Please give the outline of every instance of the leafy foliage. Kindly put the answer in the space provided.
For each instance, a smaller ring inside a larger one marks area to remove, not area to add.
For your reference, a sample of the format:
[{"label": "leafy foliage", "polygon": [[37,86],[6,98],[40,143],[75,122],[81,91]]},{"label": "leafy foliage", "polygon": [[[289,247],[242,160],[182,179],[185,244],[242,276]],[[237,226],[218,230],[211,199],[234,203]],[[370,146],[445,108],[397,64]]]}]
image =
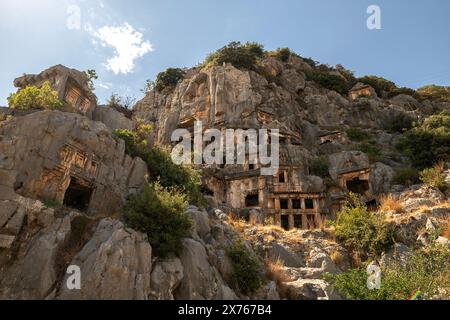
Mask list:
[{"label": "leafy foliage", "polygon": [[170,151],[166,149],[158,147],[149,148],[147,140],[152,129],[151,125],[140,123],[135,131],[120,129],[115,131],[116,136],[124,140],[126,148],[126,153],[133,157],[140,157],[145,161],[150,169],[150,177],[152,181],[159,181],[162,186],[166,188],[171,188],[175,187],[186,194],[190,203],[203,204],[204,199],[201,190],[201,178],[198,171],[189,166],[175,164],[172,160]]},{"label": "leafy foliage", "polygon": [[312,161],[310,169],[312,174],[323,178],[328,176],[329,174],[329,165],[328,160],[324,157],[319,157],[317,158],[316,158]]},{"label": "leafy foliage", "polygon": [[337,75],[331,74],[327,71],[323,71],[318,69],[316,70],[306,72],[306,79],[309,81],[313,81],[325,88],[329,90],[333,90],[341,94],[347,94],[350,88],[349,84],[346,80],[341,77]]},{"label": "leafy foliage", "polygon": [[412,129],[404,133],[397,146],[402,152],[410,158],[414,166],[419,169],[423,169],[431,166],[441,160],[446,161],[450,160],[450,111],[444,111],[439,114],[431,116],[420,122]]},{"label": "leafy foliage", "polygon": [[346,296],[347,299],[360,300],[406,300],[413,296],[415,292],[420,292],[423,300],[433,299],[435,295],[439,294],[440,288],[450,288],[450,252],[448,248],[434,244],[429,248],[417,251],[409,260],[405,266],[392,266],[382,268],[381,288],[377,290],[369,290],[367,287],[367,274],[364,268],[351,270],[339,275],[327,275],[326,279],[332,283],[333,287]]},{"label": "leafy foliage", "polygon": [[258,61],[263,58],[265,53],[263,45],[255,42],[247,42],[243,44],[237,41],[234,41],[223,47],[215,52],[210,54],[206,59],[204,64],[211,66],[220,66],[224,63],[231,63],[235,68],[241,69],[256,70]]},{"label": "leafy foliage", "polygon": [[384,129],[392,133],[402,133],[406,131],[411,129],[413,126],[413,118],[402,114],[399,114],[389,119],[384,125]]},{"label": "leafy foliage", "polygon": [[420,180],[424,183],[434,188],[435,188],[439,189],[443,191],[447,188],[446,178],[444,173],[437,167],[433,167],[435,168],[428,168],[423,170],[420,174]]},{"label": "leafy foliage", "polygon": [[393,227],[386,222],[382,214],[375,214],[368,212],[367,208],[354,194],[350,194],[350,200],[338,214],[335,223],[335,233],[337,240],[341,242],[347,247],[354,250],[374,256],[378,255],[393,244]]},{"label": "leafy foliage", "polygon": [[358,128],[348,128],[350,129],[346,130],[346,133],[349,139],[356,142],[362,142],[371,139],[371,138],[370,134]]},{"label": "leafy foliage", "polygon": [[414,90],[410,88],[404,87],[400,87],[402,88],[391,89],[388,93],[388,97],[391,98],[401,94],[407,95],[415,97],[417,96],[417,92]]},{"label": "leafy foliage", "polygon": [[47,80],[40,88],[33,86],[29,86],[23,89],[16,93],[11,94],[8,98],[8,103],[10,108],[26,110],[31,109],[50,109],[50,110],[62,108],[64,103],[59,100],[57,92],[52,89],[49,82]]},{"label": "leafy foliage", "polygon": [[189,235],[192,227],[192,221],[190,217],[186,212],[188,203],[185,195],[175,189],[166,189],[157,183],[147,185],[142,193],[131,197],[125,208],[125,214],[127,223],[130,227],[143,232],[147,234],[150,243],[157,256],[164,258],[171,254],[179,254],[182,247],[181,240]]},{"label": "leafy foliage", "polygon": [[372,140],[364,141],[357,146],[358,150],[364,152],[368,157],[371,162],[374,162],[381,161],[383,157],[382,150],[375,140],[371,139]]},{"label": "leafy foliage", "polygon": [[369,85],[374,88],[378,96],[382,96],[384,91],[388,93],[397,89],[397,87],[394,82],[388,80],[381,77],[379,77],[372,75],[368,75],[370,76],[365,76],[358,79],[358,81],[359,81],[368,85]]},{"label": "leafy foliage", "polygon": [[162,72],[157,75],[156,80],[154,84],[155,89],[160,92],[169,87],[175,87],[181,79],[183,79],[185,75],[185,71],[179,68],[168,68],[166,71]]},{"label": "leafy foliage", "polygon": [[435,85],[428,85],[423,87],[422,87],[417,90],[418,95],[421,100],[426,100],[426,99],[434,101],[446,102],[450,103],[450,87],[439,86]]},{"label": "leafy foliage", "polygon": [[159,180],[162,186],[167,187],[177,187],[181,190],[186,193],[188,198],[191,203],[199,204],[203,203],[203,197],[201,191],[201,179],[198,171],[189,166],[179,165],[175,164],[172,160],[169,151],[158,147],[154,147],[146,153],[143,159],[145,160],[150,168],[150,175],[153,180]]},{"label": "leafy foliage", "polygon": [[136,101],[136,99],[129,96],[123,97],[113,93],[110,97],[107,102],[107,106],[114,109],[119,112],[123,113],[126,117],[131,118],[132,116],[132,110]]},{"label": "leafy foliage", "polygon": [[409,186],[420,182],[419,179],[419,171],[416,169],[412,167],[406,167],[396,170],[392,179],[391,182],[392,185],[405,185]]},{"label": "leafy foliage", "polygon": [[231,260],[233,268],[233,279],[237,287],[242,293],[246,294],[250,294],[256,292],[262,284],[262,276],[257,258],[251,254],[242,242],[236,242],[228,251],[228,255]]},{"label": "leafy foliage", "polygon": [[140,157],[145,159],[145,155],[148,151],[148,142],[147,140],[152,130],[152,126],[149,124],[145,124],[141,122],[137,124],[137,128],[134,132],[127,129],[119,129],[115,131],[115,135],[119,138],[125,141],[125,148],[126,153],[133,157]]},{"label": "leafy foliage", "polygon": [[98,78],[98,76],[96,70],[90,69],[86,71],[85,72],[85,73],[88,79],[88,85],[91,91],[94,91],[95,89],[94,84],[94,80],[97,80]]}]

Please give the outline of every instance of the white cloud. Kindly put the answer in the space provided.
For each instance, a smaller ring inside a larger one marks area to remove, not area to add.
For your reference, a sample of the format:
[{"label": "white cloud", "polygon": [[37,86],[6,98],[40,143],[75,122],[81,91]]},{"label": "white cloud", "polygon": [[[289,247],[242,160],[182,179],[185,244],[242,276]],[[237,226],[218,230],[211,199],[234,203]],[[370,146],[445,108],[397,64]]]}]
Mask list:
[{"label": "white cloud", "polygon": [[115,51],[114,56],[108,59],[106,63],[106,68],[116,74],[123,73],[124,75],[133,71],[135,64],[135,60],[154,50],[153,49],[152,44],[148,41],[144,40],[142,32],[136,31],[129,23],[125,23],[117,27],[111,26],[105,26],[95,30],[91,30],[90,32],[94,38],[94,42],[97,38],[103,47],[112,47]]}]

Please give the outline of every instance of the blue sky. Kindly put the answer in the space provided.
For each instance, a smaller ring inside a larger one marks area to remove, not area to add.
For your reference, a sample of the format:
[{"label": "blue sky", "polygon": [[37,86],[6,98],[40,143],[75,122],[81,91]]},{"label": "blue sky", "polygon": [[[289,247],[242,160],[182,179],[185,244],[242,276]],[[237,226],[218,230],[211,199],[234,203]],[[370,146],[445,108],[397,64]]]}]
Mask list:
[{"label": "blue sky", "polygon": [[[207,54],[234,40],[261,42],[268,49],[289,47],[303,56],[333,65],[339,63],[356,72],[356,75],[374,74],[388,78],[399,85],[415,88],[431,83],[450,86],[450,1],[442,0],[289,0],[270,1],[266,0],[159,0],[0,0],[0,105],[7,105],[6,97],[15,90],[12,81],[23,73],[37,73],[48,67],[59,63],[82,70],[96,69],[99,76],[96,86],[96,93],[102,103],[113,93],[141,98],[145,79],[154,79],[157,73],[169,67],[190,67],[202,61]],[[382,30],[369,30],[366,25],[368,5],[377,4],[381,10]]]}]

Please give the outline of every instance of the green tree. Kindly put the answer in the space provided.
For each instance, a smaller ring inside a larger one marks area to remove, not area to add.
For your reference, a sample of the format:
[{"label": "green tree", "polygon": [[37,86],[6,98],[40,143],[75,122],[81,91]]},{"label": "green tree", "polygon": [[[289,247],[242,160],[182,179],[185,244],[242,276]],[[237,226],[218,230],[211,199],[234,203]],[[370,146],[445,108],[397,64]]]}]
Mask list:
[{"label": "green tree", "polygon": [[88,85],[91,91],[94,91],[95,89],[94,84],[94,80],[97,80],[98,78],[98,76],[96,70],[90,69],[88,69],[85,73],[88,79]]},{"label": "green tree", "polygon": [[354,194],[350,194],[350,200],[338,214],[334,224],[335,228],[335,233],[337,240],[350,249],[363,253],[367,253],[372,256],[377,256],[393,244],[394,232],[392,225],[386,222],[383,214],[379,214],[368,212],[367,208]]},{"label": "green tree", "polygon": [[410,158],[415,168],[422,169],[433,166],[436,162],[442,161],[446,162],[450,160],[450,111],[444,111],[439,114],[431,116],[421,121],[412,129],[404,133],[397,146],[400,151],[401,151]]},{"label": "green tree", "polygon": [[262,284],[262,275],[257,257],[249,252],[244,243],[238,241],[227,251],[228,255],[232,263],[233,271],[232,277],[236,287],[238,289],[245,294],[251,294],[258,290]]},{"label": "green tree", "polygon": [[62,108],[64,104],[60,100],[56,91],[51,88],[50,84],[47,80],[40,88],[33,86],[29,86],[23,89],[16,93],[11,94],[8,98],[8,103],[10,108],[26,110],[31,109],[50,109],[50,110]]},{"label": "green tree", "polygon": [[225,46],[210,55],[209,54],[204,63],[205,65],[216,66],[220,66],[224,63],[230,63],[236,68],[240,69],[257,70],[257,63],[262,57],[263,59],[265,53],[263,45],[253,42],[248,42],[242,45],[241,42],[234,41]]},{"label": "green tree", "polygon": [[433,85],[428,85],[418,89],[417,92],[418,95],[421,100],[430,100],[450,103],[450,87],[441,86]]},{"label": "green tree", "polygon": [[374,88],[378,96],[382,96],[384,92],[388,93],[397,89],[397,87],[395,83],[384,78],[372,75],[362,77],[357,80],[368,85],[369,85]]},{"label": "green tree", "polygon": [[127,225],[134,229],[141,231],[147,234],[152,248],[157,256],[163,258],[171,254],[179,254],[182,247],[182,239],[189,236],[192,228],[192,222],[191,218],[186,212],[188,203],[185,195],[174,188],[168,189],[164,188],[158,182],[146,186],[141,194],[132,196],[125,206],[125,214]]},{"label": "green tree", "polygon": [[185,71],[179,68],[168,68],[167,70],[158,74],[154,85],[155,89],[160,92],[164,90],[166,88],[172,88],[176,86],[180,80],[184,78],[185,74]]}]

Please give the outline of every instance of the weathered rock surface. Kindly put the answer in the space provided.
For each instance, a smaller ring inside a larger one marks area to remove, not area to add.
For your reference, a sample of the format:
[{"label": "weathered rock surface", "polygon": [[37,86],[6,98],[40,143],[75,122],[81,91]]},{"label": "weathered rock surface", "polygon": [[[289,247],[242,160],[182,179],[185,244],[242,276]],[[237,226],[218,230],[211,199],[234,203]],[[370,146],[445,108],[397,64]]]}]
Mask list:
[{"label": "weathered rock surface", "polygon": [[81,115],[56,111],[41,111],[25,116],[11,119],[2,123],[0,130],[0,186],[10,191],[14,191],[26,197],[64,202],[72,183],[83,186],[87,192],[92,194],[86,205],[89,212],[95,214],[111,215],[116,213],[128,195],[135,193],[143,187],[147,166],[140,158],[133,159],[126,155],[124,141],[114,138],[111,132],[104,124],[90,120]]}]

